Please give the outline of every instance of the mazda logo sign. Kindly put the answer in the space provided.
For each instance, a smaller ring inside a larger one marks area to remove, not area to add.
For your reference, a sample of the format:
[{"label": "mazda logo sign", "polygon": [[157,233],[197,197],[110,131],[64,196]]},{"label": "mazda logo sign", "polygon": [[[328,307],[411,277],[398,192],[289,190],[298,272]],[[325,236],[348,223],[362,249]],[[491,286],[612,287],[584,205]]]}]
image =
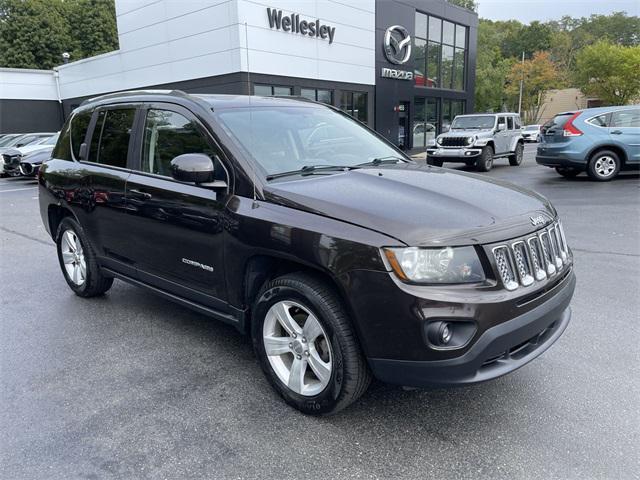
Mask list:
[{"label": "mazda logo sign", "polygon": [[397,25],[388,28],[385,33],[384,38],[384,50],[386,58],[392,63],[400,65],[405,63],[409,60],[411,53],[411,38],[409,32],[404,27]]}]

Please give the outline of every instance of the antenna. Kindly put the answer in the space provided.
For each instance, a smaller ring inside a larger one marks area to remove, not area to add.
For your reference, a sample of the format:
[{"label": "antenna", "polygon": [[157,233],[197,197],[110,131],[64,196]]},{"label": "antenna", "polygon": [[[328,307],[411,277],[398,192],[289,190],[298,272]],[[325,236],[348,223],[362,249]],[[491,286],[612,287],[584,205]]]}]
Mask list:
[{"label": "antenna", "polygon": [[[248,28],[247,22],[245,20],[244,24],[245,28],[245,41],[246,53],[247,75],[247,89],[249,97],[249,112],[250,126],[249,124],[250,132],[251,142],[254,143],[253,132],[252,106],[251,103],[252,97],[250,76],[249,53]],[[258,208],[256,185],[256,173],[253,165],[251,165],[253,189],[253,198],[252,209]]]}]

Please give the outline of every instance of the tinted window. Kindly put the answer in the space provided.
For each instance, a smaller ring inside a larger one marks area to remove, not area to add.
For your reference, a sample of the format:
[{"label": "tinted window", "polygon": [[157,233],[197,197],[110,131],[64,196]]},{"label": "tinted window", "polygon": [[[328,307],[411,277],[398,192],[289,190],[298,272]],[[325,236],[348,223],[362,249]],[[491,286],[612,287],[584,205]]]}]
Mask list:
[{"label": "tinted window", "polygon": [[178,113],[166,110],[153,110],[148,111],[145,124],[142,163],[141,167],[142,171],[171,177],[170,163],[176,156],[187,153],[204,153],[214,160],[217,156],[215,150],[211,148],[206,139],[199,129],[196,123]]},{"label": "tinted window", "polygon": [[70,140],[70,118],[64,125],[61,130],[59,138],[53,151],[51,156],[56,159],[72,161],[71,149]]},{"label": "tinted window", "polygon": [[71,144],[73,155],[76,160],[80,160],[79,150],[80,152],[80,145],[84,142],[86,131],[87,130],[92,113],[91,111],[87,111],[76,114],[72,117],[71,124]]},{"label": "tinted window", "polygon": [[89,159],[97,163],[113,166],[125,168],[127,164],[127,156],[133,121],[135,113],[135,109],[117,109],[99,112],[99,117],[93,135],[90,155]]},{"label": "tinted window", "polygon": [[557,115],[552,119],[543,125],[542,129],[543,133],[550,129],[562,129],[567,122],[574,114],[573,112],[566,113]]},{"label": "tinted window", "polygon": [[612,114],[610,127],[625,128],[636,127],[640,127],[640,109],[633,109],[631,110],[617,111]]},{"label": "tinted window", "polygon": [[588,123],[590,123],[596,126],[603,127],[607,127],[609,114],[604,114],[593,118],[588,121]]}]

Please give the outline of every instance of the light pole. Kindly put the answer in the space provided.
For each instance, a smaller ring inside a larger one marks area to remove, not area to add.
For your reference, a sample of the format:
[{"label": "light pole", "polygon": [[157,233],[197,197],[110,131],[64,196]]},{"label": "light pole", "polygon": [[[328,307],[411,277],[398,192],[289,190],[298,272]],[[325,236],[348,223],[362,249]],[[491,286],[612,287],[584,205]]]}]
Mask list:
[{"label": "light pole", "polygon": [[521,117],[522,99],[523,92],[524,76],[524,67],[525,53],[523,50],[522,55],[522,77],[520,81],[519,97],[518,110],[518,115],[520,115]]}]

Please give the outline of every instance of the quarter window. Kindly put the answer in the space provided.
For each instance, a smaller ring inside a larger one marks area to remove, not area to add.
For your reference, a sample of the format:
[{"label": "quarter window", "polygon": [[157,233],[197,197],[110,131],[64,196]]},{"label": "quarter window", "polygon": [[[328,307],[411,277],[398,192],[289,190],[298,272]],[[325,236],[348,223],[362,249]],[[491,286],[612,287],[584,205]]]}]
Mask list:
[{"label": "quarter window", "polygon": [[595,117],[587,121],[590,123],[596,126],[601,127],[607,127],[608,125],[608,118],[610,114],[604,114]]},{"label": "quarter window", "polygon": [[100,164],[124,168],[127,166],[127,157],[132,128],[135,112],[135,108],[122,108],[124,109],[103,110],[98,113],[98,117],[92,137],[89,160]]},{"label": "quarter window", "polygon": [[84,141],[87,129],[88,128],[92,113],[91,111],[86,111],[74,115],[71,120],[71,128],[70,137],[73,156],[76,160],[80,160],[80,146]]},{"label": "quarter window", "polygon": [[145,123],[142,162],[141,168],[143,172],[167,176],[171,176],[171,161],[179,155],[189,153],[203,153],[207,155],[213,160],[217,161],[218,157],[195,122],[178,113],[169,110],[151,109],[147,114]]}]

